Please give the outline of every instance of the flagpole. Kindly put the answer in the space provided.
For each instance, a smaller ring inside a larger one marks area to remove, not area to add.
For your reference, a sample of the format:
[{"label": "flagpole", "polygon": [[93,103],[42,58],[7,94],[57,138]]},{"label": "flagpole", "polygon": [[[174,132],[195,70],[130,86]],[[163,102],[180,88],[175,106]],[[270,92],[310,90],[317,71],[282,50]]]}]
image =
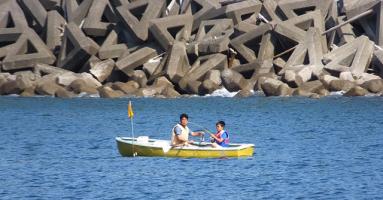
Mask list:
[{"label": "flagpole", "polygon": [[133,118],[131,118],[130,121],[131,121],[131,125],[132,139],[132,151],[133,157],[135,157],[134,146],[134,131],[133,122]]},{"label": "flagpole", "polygon": [[134,113],[132,107],[131,101],[129,101],[128,106],[128,117],[130,118],[131,124],[132,140],[132,156],[135,157],[136,153],[134,151],[134,132],[133,119]]},{"label": "flagpole", "polygon": [[134,130],[133,123],[133,119],[129,120],[131,121],[131,126],[132,138],[134,138]]}]

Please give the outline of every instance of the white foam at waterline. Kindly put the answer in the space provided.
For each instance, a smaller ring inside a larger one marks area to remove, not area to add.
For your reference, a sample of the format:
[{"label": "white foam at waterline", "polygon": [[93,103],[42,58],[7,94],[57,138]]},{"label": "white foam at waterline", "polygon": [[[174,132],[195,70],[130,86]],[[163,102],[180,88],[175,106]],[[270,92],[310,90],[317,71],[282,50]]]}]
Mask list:
[{"label": "white foam at waterline", "polygon": [[377,97],[382,95],[379,93],[369,93],[364,96],[369,97]]},{"label": "white foam at waterline", "polygon": [[89,94],[85,92],[82,92],[76,96],[79,98],[85,97],[96,98],[100,98],[100,96],[97,92],[97,94]]},{"label": "white foam at waterline", "polygon": [[[330,95],[328,96],[342,96],[347,92],[345,91],[337,91],[335,92],[330,92]],[[368,93],[364,96],[367,97],[376,97],[382,95],[378,93],[376,94],[372,93]]]},{"label": "white foam at waterline", "polygon": [[250,91],[254,94],[252,95],[261,96],[265,96],[264,92],[260,90],[256,91],[252,90]]},{"label": "white foam at waterline", "polygon": [[92,94],[88,95],[88,97],[95,98],[100,98],[100,96],[97,92],[97,94]]},{"label": "white foam at waterline", "polygon": [[3,96],[10,97],[15,97],[30,98],[45,98],[49,97],[50,98],[55,98],[55,96],[51,95],[36,95],[38,94],[31,96],[22,96],[18,94],[8,94],[10,95],[5,95]]},{"label": "white foam at waterline", "polygon": [[208,97],[212,96],[213,97],[234,97],[238,92],[239,91],[234,92],[230,92],[225,88],[224,87],[216,90],[211,94],[207,94],[206,96]]},{"label": "white foam at waterline", "polygon": [[330,92],[330,96],[341,96],[346,92],[344,91],[338,91],[334,92]]},{"label": "white foam at waterline", "polygon": [[5,96],[12,97],[19,97],[21,95],[15,94],[10,94]]}]

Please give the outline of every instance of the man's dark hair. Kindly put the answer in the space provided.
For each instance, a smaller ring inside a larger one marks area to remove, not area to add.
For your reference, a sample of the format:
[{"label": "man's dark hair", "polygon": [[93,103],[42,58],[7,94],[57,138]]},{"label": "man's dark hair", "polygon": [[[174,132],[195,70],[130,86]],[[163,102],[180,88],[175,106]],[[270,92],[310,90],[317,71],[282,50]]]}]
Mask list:
[{"label": "man's dark hair", "polygon": [[180,121],[184,118],[188,119],[188,115],[184,113],[183,112],[180,116]]},{"label": "man's dark hair", "polygon": [[225,127],[225,122],[223,121],[219,121],[215,124],[218,125],[222,125],[220,126]]}]

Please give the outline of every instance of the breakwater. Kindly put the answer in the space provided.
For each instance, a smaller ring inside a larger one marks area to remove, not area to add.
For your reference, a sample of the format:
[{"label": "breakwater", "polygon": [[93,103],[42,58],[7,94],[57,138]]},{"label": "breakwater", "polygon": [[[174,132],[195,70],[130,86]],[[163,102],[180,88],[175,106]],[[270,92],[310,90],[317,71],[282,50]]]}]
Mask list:
[{"label": "breakwater", "polygon": [[45,95],[61,97],[72,97],[82,94],[98,95],[109,98],[125,96],[140,96],[176,97],[184,95],[206,95],[223,88],[231,92],[238,91],[237,97],[246,97],[252,95],[254,91],[261,91],[267,96],[305,96],[315,98],[326,96],[333,91],[343,91],[346,96],[364,96],[370,93],[381,94],[383,90],[382,72],[383,62],[382,38],[380,17],[382,2],[372,0],[365,1],[345,0],[341,1],[291,0],[182,0],[134,0],[5,0],[0,3],[0,95],[17,94],[24,96]]}]

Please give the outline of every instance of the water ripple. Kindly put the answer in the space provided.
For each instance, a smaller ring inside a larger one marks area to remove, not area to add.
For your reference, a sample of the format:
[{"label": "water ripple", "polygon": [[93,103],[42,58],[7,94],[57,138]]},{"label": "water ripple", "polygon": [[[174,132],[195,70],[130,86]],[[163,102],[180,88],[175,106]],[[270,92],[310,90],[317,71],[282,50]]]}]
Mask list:
[{"label": "water ripple", "polygon": [[[227,199],[382,199],[383,181],[383,139],[381,122],[383,105],[380,97],[356,98],[331,97],[318,100],[302,98],[276,98],[255,97],[243,99],[234,99],[211,97],[167,100],[146,98],[133,100],[135,115],[135,135],[146,135],[157,138],[169,138],[169,131],[181,112],[188,113],[191,121],[213,130],[218,119],[225,120],[233,142],[255,143],[256,147],[255,157],[235,159],[182,159],[160,158],[124,158],[119,155],[114,138],[119,135],[130,136],[130,122],[126,115],[126,104],[129,99],[77,99],[65,100],[50,98],[28,98],[0,97],[0,191],[1,199],[217,199],[217,193],[212,191],[220,190],[218,196]],[[201,129],[191,125],[191,129]]]}]

